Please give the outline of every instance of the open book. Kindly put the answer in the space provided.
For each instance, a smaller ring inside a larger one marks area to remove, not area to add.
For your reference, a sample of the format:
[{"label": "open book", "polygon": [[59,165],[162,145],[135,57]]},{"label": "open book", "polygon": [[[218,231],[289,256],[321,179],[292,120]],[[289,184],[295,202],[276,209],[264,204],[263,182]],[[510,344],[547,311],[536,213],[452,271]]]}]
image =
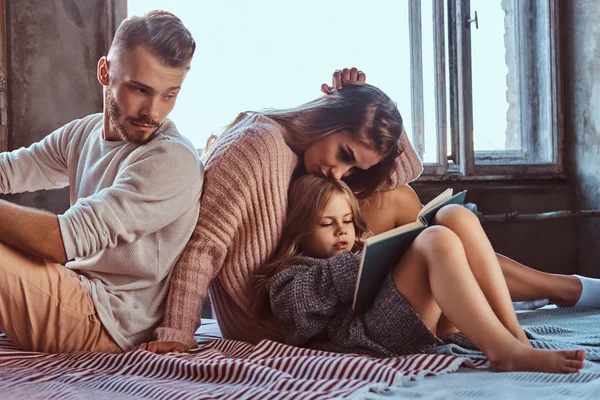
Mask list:
[{"label": "open book", "polygon": [[416,221],[379,234],[366,239],[359,267],[352,309],[355,313],[360,314],[367,310],[371,305],[388,273],[399,261],[402,256],[418,235],[422,231],[431,223],[436,213],[441,207],[451,204],[463,204],[465,199],[466,191],[461,192],[453,196],[451,187],[425,205],[419,213]]}]

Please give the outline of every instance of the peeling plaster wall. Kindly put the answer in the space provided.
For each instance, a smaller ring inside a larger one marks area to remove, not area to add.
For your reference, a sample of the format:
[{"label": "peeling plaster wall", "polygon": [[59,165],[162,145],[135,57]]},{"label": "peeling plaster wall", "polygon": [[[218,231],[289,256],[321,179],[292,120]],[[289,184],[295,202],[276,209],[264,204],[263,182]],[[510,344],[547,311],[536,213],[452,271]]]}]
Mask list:
[{"label": "peeling plaster wall", "polygon": [[[563,63],[564,75],[563,84],[565,96],[565,131],[567,155],[568,177],[575,190],[575,207],[579,209],[600,209],[600,24],[600,3],[596,0],[561,1],[563,12],[562,28],[563,36]],[[594,218],[578,221],[577,245],[573,250],[578,256],[578,272],[585,275],[600,277],[600,219]]]},{"label": "peeling plaster wall", "polygon": [[[7,0],[7,13],[9,57],[8,63],[9,77],[9,149],[15,149],[38,141],[57,128],[74,119],[102,110],[102,89],[96,78],[96,63],[105,52],[105,34],[104,0],[87,0],[83,1],[69,0]],[[10,200],[25,205],[62,213],[68,206],[68,189],[5,196]]]}]

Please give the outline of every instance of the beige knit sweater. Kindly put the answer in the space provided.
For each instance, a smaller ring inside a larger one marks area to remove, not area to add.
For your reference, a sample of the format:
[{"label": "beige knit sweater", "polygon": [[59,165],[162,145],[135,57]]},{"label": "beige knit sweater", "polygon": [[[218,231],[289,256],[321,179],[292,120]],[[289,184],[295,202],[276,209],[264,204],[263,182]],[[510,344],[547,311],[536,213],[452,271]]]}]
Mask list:
[{"label": "beige knit sweater", "polygon": [[31,146],[0,154],[0,193],[16,193],[69,186],[70,208],[58,217],[65,252],[69,261],[65,266],[76,272],[89,292],[103,326],[122,349],[127,350],[150,340],[156,327],[162,321],[171,273],[195,227],[203,179],[203,172],[194,146],[179,133],[172,121],[166,120],[147,143],[140,145],[119,141],[108,141],[103,139],[103,115],[99,112],[68,123]]},{"label": "beige knit sweater", "polygon": [[[287,206],[287,194],[294,170],[300,165],[301,160],[285,143],[280,125],[264,116],[248,115],[221,135],[211,150],[205,162],[205,178],[198,223],[190,240],[174,270],[163,323],[155,332],[157,340],[179,342],[195,347],[194,333],[200,325],[201,307],[211,283],[211,294],[219,325],[225,338],[241,340],[253,343],[265,338],[279,340],[281,335],[274,320],[256,320],[251,313],[253,297],[251,279],[255,270],[271,257],[280,239]],[[422,164],[404,133],[400,142],[404,150],[397,163],[398,168],[392,186],[397,187],[417,178],[422,170]]]}]

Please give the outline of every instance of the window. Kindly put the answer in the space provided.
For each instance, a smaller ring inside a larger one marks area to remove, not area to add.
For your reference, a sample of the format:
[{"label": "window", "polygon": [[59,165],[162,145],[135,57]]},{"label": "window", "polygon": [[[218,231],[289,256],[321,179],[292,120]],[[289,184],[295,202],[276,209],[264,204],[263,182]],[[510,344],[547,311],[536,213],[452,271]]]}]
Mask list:
[{"label": "window", "polygon": [[[557,3],[553,0],[488,0],[426,1],[411,1],[413,108],[413,141],[426,163],[426,175],[462,179],[553,177],[562,176],[561,142],[562,136],[559,114],[557,48]],[[428,104],[424,83],[429,79],[433,81],[434,105]],[[434,50],[431,75],[427,75],[426,48],[432,45]],[[434,128],[437,140],[435,146],[428,146],[427,138],[431,136]],[[432,41],[420,36],[433,25]],[[433,151],[437,153],[435,160],[428,154]],[[434,127],[428,127],[427,122],[435,121]]]},{"label": "window", "polygon": [[335,69],[356,65],[367,73],[368,82],[380,87],[397,102],[413,144],[425,162],[425,175],[437,179],[442,176],[452,179],[478,179],[522,177],[554,177],[562,175],[561,144],[557,79],[557,0],[382,0],[370,3],[354,0],[307,0],[300,2],[225,0],[217,2],[167,2],[163,0],[128,0],[128,14],[140,14],[153,9],[166,9],[177,14],[190,29],[198,44],[192,67],[171,117],[182,132],[198,147],[203,147],[210,133],[218,133],[242,111],[295,106],[319,96],[319,87]]}]

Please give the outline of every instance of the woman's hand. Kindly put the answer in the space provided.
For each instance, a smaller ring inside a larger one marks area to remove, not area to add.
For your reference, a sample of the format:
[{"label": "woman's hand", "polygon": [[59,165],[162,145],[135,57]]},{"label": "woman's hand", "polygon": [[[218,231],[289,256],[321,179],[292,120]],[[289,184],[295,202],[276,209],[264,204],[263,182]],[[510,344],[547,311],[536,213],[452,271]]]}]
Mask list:
[{"label": "woman's hand", "polygon": [[350,68],[351,69],[345,68],[342,70],[337,70],[333,73],[332,78],[332,86],[330,86],[325,83],[322,83],[321,90],[324,94],[329,95],[335,89],[339,90],[343,88],[343,83],[350,83],[354,84],[366,82],[366,74],[354,67]]},{"label": "woman's hand", "polygon": [[154,341],[142,344],[136,349],[141,350],[146,350],[154,353],[161,354],[172,352],[185,352],[190,350],[189,346],[181,343],[175,342],[165,342]]}]

